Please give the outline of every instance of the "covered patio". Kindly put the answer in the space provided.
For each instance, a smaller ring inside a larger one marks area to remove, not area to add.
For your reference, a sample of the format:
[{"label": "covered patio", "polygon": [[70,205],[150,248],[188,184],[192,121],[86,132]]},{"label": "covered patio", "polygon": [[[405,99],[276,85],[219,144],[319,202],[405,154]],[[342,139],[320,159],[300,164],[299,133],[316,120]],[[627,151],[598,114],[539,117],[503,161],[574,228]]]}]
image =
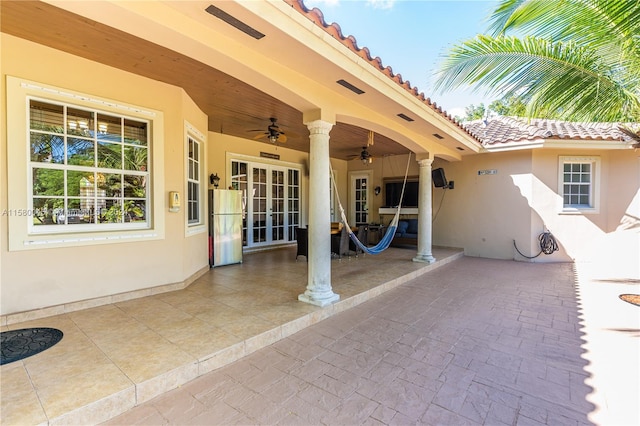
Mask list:
[{"label": "covered patio", "polygon": [[297,259],[295,247],[246,254],[242,264],[213,268],[185,289],[90,308],[39,319],[4,325],[2,331],[33,327],[55,327],[64,333],[63,339],[51,348],[31,357],[2,366],[2,424],[93,424],[108,420],[131,408],[291,335],[311,325],[355,306],[463,256],[459,249],[435,248],[436,263],[428,264],[410,261],[415,254],[414,249],[392,248],[377,256],[361,255],[331,260],[333,289],[341,297],[339,302],[323,308],[297,301],[298,296],[305,288],[308,264],[302,256]]}]

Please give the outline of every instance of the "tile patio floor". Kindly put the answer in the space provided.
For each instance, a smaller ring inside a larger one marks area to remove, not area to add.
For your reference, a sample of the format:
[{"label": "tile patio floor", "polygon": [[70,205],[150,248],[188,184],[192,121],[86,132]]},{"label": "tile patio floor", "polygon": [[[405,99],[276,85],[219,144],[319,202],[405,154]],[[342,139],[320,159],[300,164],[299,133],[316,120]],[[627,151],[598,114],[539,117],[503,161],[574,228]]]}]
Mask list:
[{"label": "tile patio floor", "polygon": [[306,289],[307,263],[303,257],[295,262],[295,248],[262,252],[246,255],[243,264],[220,267],[209,271],[185,289],[17,323],[9,322],[2,330],[36,327],[54,327],[63,331],[65,337],[54,347],[32,357],[2,366],[0,370],[0,425],[46,424],[95,424],[109,419],[137,405],[290,335],[339,311],[345,310],[461,255],[459,250],[440,249],[433,251],[439,258],[438,264],[428,265],[411,262],[415,249],[390,249],[380,256],[363,256],[332,260],[332,280],[335,291],[342,297],[339,302],[324,309],[297,301],[297,296]]},{"label": "tile patio floor", "polygon": [[383,255],[331,262],[334,290],[342,296],[341,302],[325,310],[291,300],[304,288],[307,263],[290,261],[296,251],[284,250],[246,255],[244,264],[214,269],[187,289],[11,326],[56,326],[66,332],[63,341],[51,349],[33,357],[2,367],[2,424],[115,424],[349,424],[624,425],[638,424],[640,308],[617,299],[619,294],[638,292],[640,277],[616,268],[604,273],[596,264],[538,264],[462,257],[455,251],[435,250],[439,263],[428,268],[410,261],[412,250],[391,248]]}]

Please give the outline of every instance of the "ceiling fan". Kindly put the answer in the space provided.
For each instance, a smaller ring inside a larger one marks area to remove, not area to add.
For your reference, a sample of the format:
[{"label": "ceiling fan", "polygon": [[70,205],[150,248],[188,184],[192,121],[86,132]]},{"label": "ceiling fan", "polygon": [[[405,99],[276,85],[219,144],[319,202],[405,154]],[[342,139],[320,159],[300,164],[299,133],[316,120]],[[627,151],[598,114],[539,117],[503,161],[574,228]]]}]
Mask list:
[{"label": "ceiling fan", "polygon": [[359,155],[351,155],[352,158],[358,157],[361,162],[366,165],[372,163],[373,161],[373,156],[369,153],[368,148],[369,146],[373,145],[374,141],[373,138],[374,133],[371,131],[369,131],[367,143],[367,146],[362,147],[362,150]]},{"label": "ceiling fan", "polygon": [[[277,124],[277,118],[272,117],[270,118],[271,124],[267,127],[267,131],[261,133],[255,136],[254,139],[259,139],[266,138],[270,142],[274,144],[278,142],[282,143],[286,143],[287,137]],[[261,132],[261,130],[250,130],[250,132],[254,132],[258,131]]]},{"label": "ceiling fan", "polygon": [[373,162],[373,158],[369,152],[368,153],[367,147],[363,147],[362,151],[361,151],[359,159],[360,159],[363,164],[370,164]]},{"label": "ceiling fan", "polygon": [[358,154],[354,154],[348,155],[348,159],[359,159],[363,164],[367,165],[372,163],[374,158],[370,152],[368,151],[368,147],[362,147],[362,151]]}]

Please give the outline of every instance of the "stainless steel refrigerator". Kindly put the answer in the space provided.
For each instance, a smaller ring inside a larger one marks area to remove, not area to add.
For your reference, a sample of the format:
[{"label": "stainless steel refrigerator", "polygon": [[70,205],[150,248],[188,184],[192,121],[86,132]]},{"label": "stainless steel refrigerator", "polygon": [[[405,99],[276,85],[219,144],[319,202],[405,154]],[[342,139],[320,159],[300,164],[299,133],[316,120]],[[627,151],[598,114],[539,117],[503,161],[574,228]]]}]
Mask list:
[{"label": "stainless steel refrigerator", "polygon": [[210,266],[214,267],[242,262],[242,192],[237,190],[214,189],[209,191],[209,199],[210,221],[209,225],[210,245]]}]

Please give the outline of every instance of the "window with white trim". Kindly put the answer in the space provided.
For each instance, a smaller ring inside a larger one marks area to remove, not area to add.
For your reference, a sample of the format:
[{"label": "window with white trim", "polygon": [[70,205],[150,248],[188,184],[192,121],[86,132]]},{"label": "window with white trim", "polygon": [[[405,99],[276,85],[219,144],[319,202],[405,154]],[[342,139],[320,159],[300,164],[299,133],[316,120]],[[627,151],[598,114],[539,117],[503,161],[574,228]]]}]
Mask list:
[{"label": "window with white trim", "polygon": [[201,224],[200,209],[201,168],[201,158],[200,143],[189,135],[188,137],[188,165],[187,188],[188,193],[187,200],[187,210],[188,222],[189,226]]},{"label": "window with white trim", "polygon": [[597,209],[598,205],[598,199],[599,157],[575,157],[561,156],[560,161],[559,192],[562,198],[562,205],[563,211],[593,211]]},{"label": "window with white trim", "polygon": [[94,231],[102,229],[149,228],[149,122],[98,110],[33,98],[29,98],[29,136],[30,206],[33,213],[32,232],[45,232]]}]

